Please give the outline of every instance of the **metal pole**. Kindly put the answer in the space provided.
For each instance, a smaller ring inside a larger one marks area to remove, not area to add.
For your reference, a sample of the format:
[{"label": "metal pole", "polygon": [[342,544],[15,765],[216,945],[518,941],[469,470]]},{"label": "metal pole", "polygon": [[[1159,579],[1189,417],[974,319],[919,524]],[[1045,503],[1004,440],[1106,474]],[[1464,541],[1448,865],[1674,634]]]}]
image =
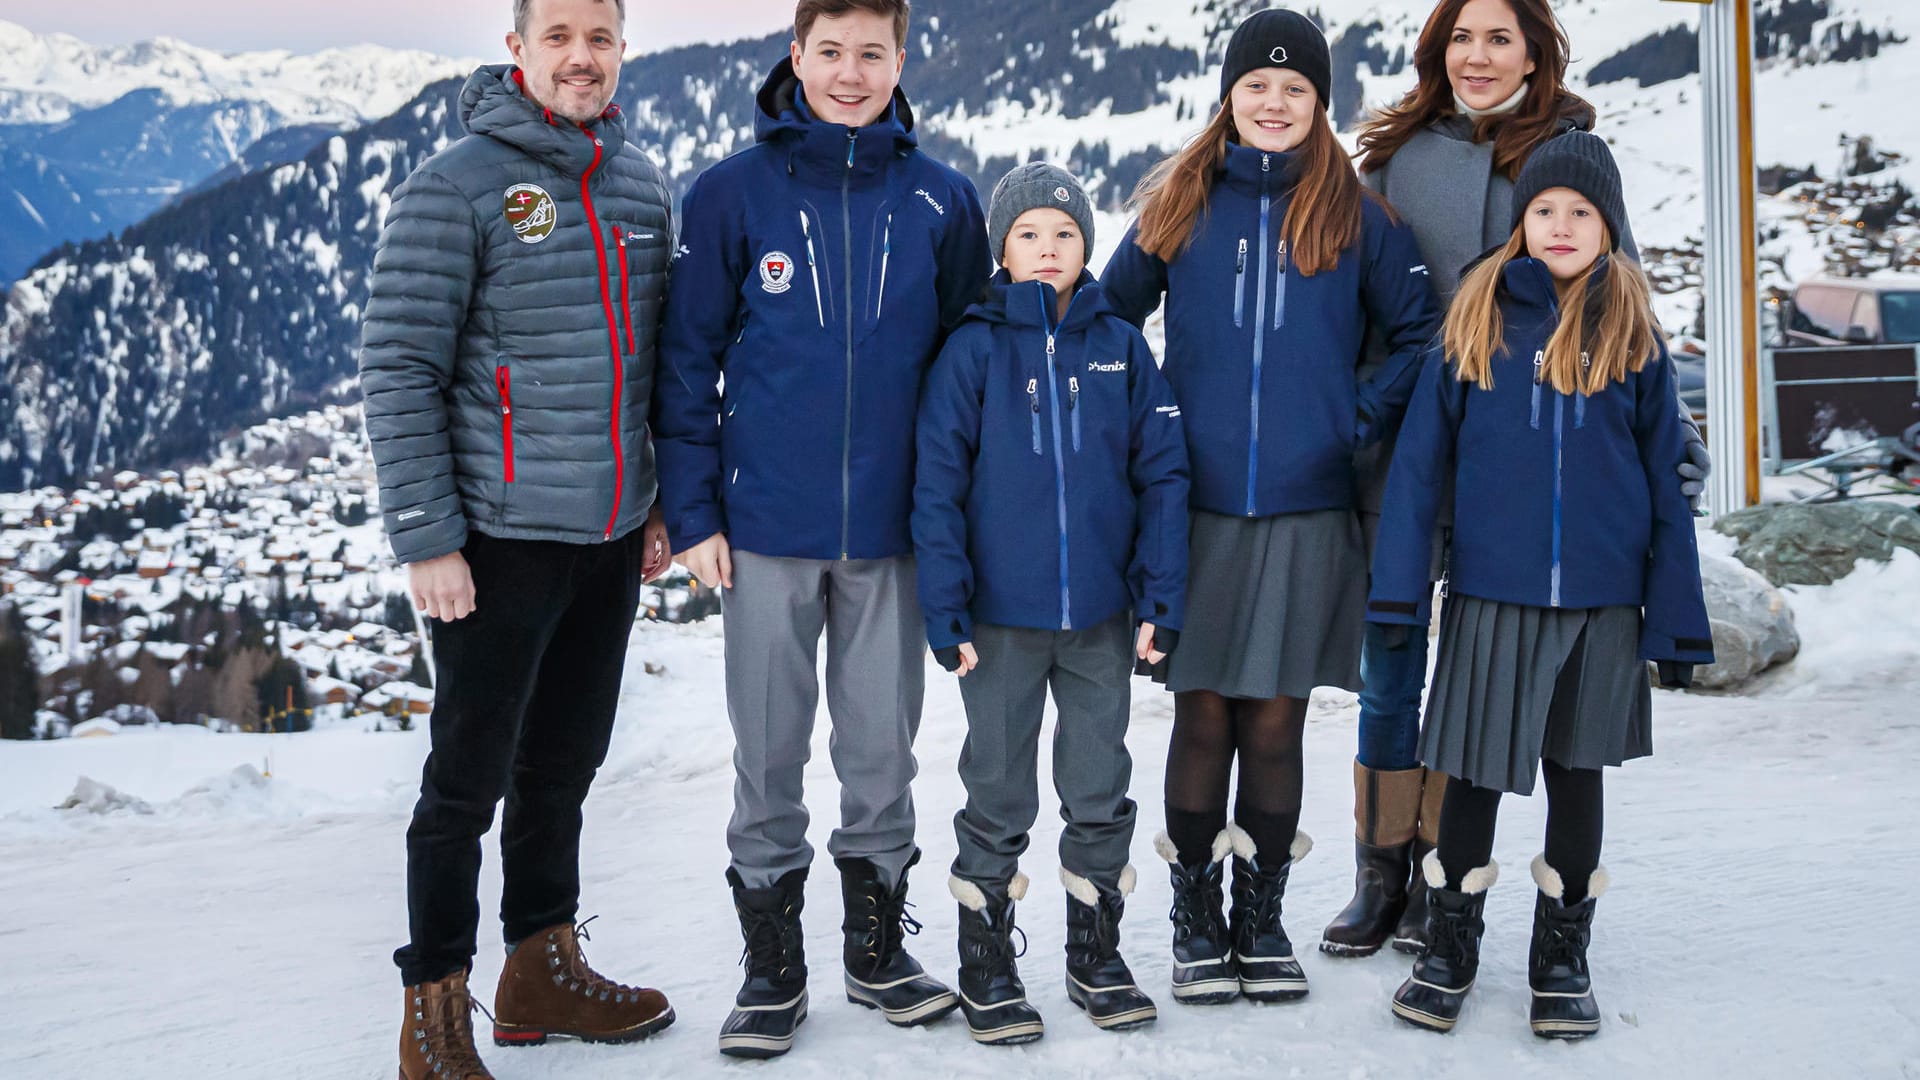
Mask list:
[{"label": "metal pole", "polygon": [[1710,511],[1716,519],[1758,501],[1758,323],[1755,188],[1752,140],[1752,61],[1750,0],[1718,0],[1702,7],[1700,40],[1705,143],[1704,301],[1707,338],[1708,443],[1715,465],[1706,495]]}]

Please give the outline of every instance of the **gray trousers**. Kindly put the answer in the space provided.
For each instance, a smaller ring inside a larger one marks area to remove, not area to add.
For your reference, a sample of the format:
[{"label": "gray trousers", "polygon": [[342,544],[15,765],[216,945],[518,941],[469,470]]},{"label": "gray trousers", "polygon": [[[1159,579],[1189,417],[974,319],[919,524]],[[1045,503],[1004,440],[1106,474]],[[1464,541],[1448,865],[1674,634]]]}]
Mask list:
[{"label": "gray trousers", "polygon": [[914,851],[915,818],[910,786],[917,771],[912,746],[920,722],[925,678],[925,647],[912,558],[836,561],[765,557],[736,549],[732,553],[733,587],[722,594],[727,704],[735,738],[735,804],[727,836],[733,866],[750,889],[768,887],[789,871],[811,865],[813,849],[806,839],[809,816],[803,797],[803,781],[820,693],[816,659],[823,630],[827,641],[826,692],[832,726],[829,751],[841,788],[841,821],[829,840],[830,855],[872,860],[886,880],[898,880]]},{"label": "gray trousers", "polygon": [[1124,741],[1129,721],[1133,636],[1131,619],[1123,615],[1086,630],[1058,631],[975,625],[973,640],[981,665],[959,681],[969,727],[958,765],[968,800],[954,818],[958,850],[952,873],[981,885],[1002,887],[1012,878],[1038,813],[1037,752],[1046,695],[1050,687],[1059,714],[1053,741],[1053,778],[1065,825],[1058,850],[1061,866],[1112,892],[1129,860],[1137,806],[1127,795],[1132,763]]}]

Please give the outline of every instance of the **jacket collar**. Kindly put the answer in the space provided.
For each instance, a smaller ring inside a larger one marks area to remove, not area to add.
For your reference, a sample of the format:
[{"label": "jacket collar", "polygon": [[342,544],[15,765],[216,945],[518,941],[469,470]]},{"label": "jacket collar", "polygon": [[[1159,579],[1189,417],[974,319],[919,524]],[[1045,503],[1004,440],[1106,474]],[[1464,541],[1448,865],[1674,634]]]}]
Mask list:
[{"label": "jacket collar", "polygon": [[838,179],[850,172],[858,179],[882,174],[895,159],[906,156],[917,147],[914,115],[903,89],[897,88],[886,112],[872,124],[857,128],[820,121],[806,103],[804,90],[788,57],[774,67],[756,97],[756,141],[784,147],[789,175],[803,171]]},{"label": "jacket collar", "polygon": [[1216,172],[1216,181],[1253,194],[1280,194],[1291,191],[1298,183],[1301,164],[1300,155],[1294,152],[1271,152],[1257,150],[1229,140],[1226,158]]},{"label": "jacket collar", "polygon": [[968,309],[967,316],[972,319],[1021,328],[1031,328],[1060,335],[1083,332],[1101,315],[1111,311],[1102,287],[1090,271],[1083,269],[1065,319],[1055,326],[1057,291],[1052,285],[1042,282],[1014,282],[1003,267],[989,281],[982,299]]},{"label": "jacket collar", "polygon": [[[610,105],[597,120],[577,125],[541,107],[525,93],[521,70],[513,65],[488,65],[475,71],[462,89],[459,112],[467,131],[508,144],[573,179],[584,175],[593,164],[597,150],[603,159],[615,156],[625,141],[625,120],[618,105]],[[596,148],[595,138],[604,145]]]}]

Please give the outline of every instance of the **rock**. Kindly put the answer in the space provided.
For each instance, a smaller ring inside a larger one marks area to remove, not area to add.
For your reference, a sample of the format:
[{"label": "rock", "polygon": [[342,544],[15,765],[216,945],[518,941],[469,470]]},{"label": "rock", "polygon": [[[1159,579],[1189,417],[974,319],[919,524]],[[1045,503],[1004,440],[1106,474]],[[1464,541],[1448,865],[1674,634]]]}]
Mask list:
[{"label": "rock", "polygon": [[1775,585],[1827,585],[1849,574],[1859,559],[1888,562],[1896,545],[1920,553],[1920,514],[1909,508],[1882,502],[1861,501],[1815,504],[1773,504],[1749,508],[1730,514],[1715,524],[1716,530],[1741,542],[1734,556]]},{"label": "rock", "polygon": [[1730,556],[1702,553],[1700,563],[1705,600],[1710,620],[1716,663],[1696,669],[1693,684],[1696,688],[1722,690],[1737,688],[1770,667],[1793,658],[1799,650],[1800,640],[1785,595],[1758,573]]}]

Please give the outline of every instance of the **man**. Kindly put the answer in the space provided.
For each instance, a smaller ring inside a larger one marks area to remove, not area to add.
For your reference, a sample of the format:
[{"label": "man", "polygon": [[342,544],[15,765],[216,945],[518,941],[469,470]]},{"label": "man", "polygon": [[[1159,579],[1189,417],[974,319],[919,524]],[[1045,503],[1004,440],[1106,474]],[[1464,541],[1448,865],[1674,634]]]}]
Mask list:
[{"label": "man", "polygon": [[736,783],[728,875],[746,944],[747,977],[720,1038],[723,1053],[754,1058],[784,1054],[808,1008],[800,913],[810,859],[802,781],[819,694],[815,655],[825,632],[832,757],[841,786],[841,819],[828,844],[843,878],[845,993],[900,1026],[929,1022],[953,1010],[958,1000],[904,951],[906,871],[917,860],[911,787],[925,663],[909,528],[915,416],[922,375],[990,272],[979,196],[963,176],[917,151],[912,110],[899,87],[909,17],[906,0],[800,0],[790,51],[758,93],[757,145],[708,170],[688,193],[664,330],[654,418],[672,544],[697,578],[723,590],[727,699],[736,739]]},{"label": "man", "polygon": [[367,425],[378,469],[385,526],[419,608],[429,616],[439,672],[429,754],[407,842],[410,942],[394,954],[406,989],[400,1051],[402,1080],[488,1077],[472,1043],[467,977],[476,948],[481,841],[503,796],[501,916],[508,953],[494,1000],[495,1040],[503,1045],[542,1043],[550,1036],[621,1042],[661,1030],[674,1016],[662,994],[609,981],[586,964],[577,932],[581,806],[607,751],[640,584],[669,567],[646,428],[659,313],[672,246],[669,193],[660,172],[627,140],[614,97],[624,53],[624,0],[515,0],[511,64],[477,70],[460,96],[467,135],[423,163],[396,192],[375,261],[360,364]]}]

